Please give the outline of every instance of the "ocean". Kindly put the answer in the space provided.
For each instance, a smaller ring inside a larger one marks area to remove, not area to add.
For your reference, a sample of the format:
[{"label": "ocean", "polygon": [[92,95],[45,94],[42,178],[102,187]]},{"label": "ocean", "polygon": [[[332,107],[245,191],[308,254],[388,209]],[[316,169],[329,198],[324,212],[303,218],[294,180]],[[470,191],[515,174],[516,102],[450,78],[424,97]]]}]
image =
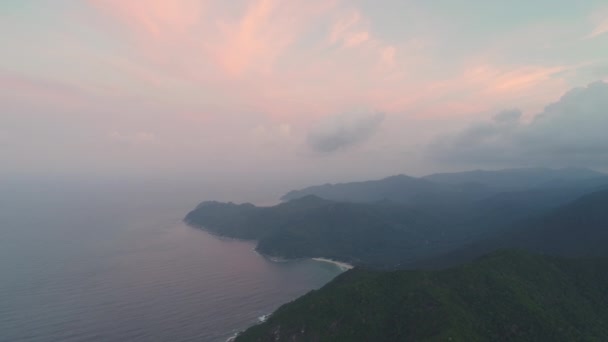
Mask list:
[{"label": "ocean", "polygon": [[79,341],[224,341],[237,332],[257,322],[259,317],[270,313],[281,305],[325,284],[342,271],[336,265],[312,260],[274,262],[254,252],[254,243],[217,237],[183,224],[181,218],[196,205],[195,199],[208,199],[191,192],[183,196],[166,185],[155,190],[146,187],[75,185],[65,183],[52,185],[30,184],[25,187],[15,184],[1,186],[0,193],[0,341],[62,342]]}]

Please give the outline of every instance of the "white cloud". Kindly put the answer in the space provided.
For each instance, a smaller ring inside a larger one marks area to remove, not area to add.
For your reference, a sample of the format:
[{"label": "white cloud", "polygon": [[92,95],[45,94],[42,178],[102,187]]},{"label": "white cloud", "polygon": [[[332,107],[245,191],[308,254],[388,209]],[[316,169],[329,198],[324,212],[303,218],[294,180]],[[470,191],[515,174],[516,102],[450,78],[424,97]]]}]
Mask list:
[{"label": "white cloud", "polygon": [[592,14],[591,21],[594,25],[594,29],[588,34],[586,38],[589,39],[595,38],[608,33],[608,6],[607,8],[601,9]]},{"label": "white cloud", "polygon": [[273,125],[257,125],[251,132],[253,140],[264,145],[278,145],[283,144],[289,141],[293,138],[293,133],[291,125],[284,123]]},{"label": "white cloud", "polygon": [[384,119],[384,113],[371,112],[373,113],[355,113],[343,114],[327,118],[309,131],[308,138],[309,145],[314,151],[326,153],[332,152],[352,146],[363,142],[370,138],[378,128]]},{"label": "white cloud", "polygon": [[608,165],[608,83],[596,82],[584,88],[573,89],[556,102],[549,105],[529,123],[522,121],[519,111],[509,111],[500,113],[488,121],[474,124],[462,131],[436,140],[430,147],[433,156],[445,162],[483,165],[494,164],[500,165],[507,164],[559,166],[567,166],[571,165],[604,167]]}]

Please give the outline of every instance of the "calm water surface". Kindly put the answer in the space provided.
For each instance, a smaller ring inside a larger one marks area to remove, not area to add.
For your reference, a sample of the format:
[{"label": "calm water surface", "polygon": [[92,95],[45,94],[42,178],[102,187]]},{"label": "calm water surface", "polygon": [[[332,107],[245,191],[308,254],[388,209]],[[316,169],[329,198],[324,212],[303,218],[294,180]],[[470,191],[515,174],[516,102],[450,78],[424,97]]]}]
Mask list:
[{"label": "calm water surface", "polygon": [[280,305],[326,283],[341,271],[335,266],[313,261],[274,263],[254,253],[252,243],[218,238],[183,224],[180,219],[195,203],[174,194],[164,199],[162,194],[122,190],[91,191],[54,188],[29,191],[4,191],[0,198],[0,341],[224,341],[236,332],[256,322],[258,317],[273,311]]}]

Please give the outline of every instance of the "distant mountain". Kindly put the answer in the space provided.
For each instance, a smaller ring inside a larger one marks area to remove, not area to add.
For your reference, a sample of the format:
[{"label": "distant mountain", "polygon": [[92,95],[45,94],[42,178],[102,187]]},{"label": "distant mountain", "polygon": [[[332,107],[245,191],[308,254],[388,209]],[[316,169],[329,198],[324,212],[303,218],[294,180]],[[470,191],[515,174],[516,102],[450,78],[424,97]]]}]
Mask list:
[{"label": "distant mountain", "polygon": [[[185,221],[191,225],[203,228],[215,234],[244,239],[257,240],[257,251],[273,257],[292,258],[323,257],[379,268],[425,267],[426,263],[433,265],[453,264],[460,260],[466,260],[492,250],[505,247],[520,247],[543,251],[533,245],[531,232],[543,228],[549,230],[559,226],[564,227],[562,235],[580,230],[576,223],[604,212],[586,213],[593,207],[588,204],[581,206],[575,203],[558,208],[587,193],[587,188],[539,188],[531,190],[499,193],[477,201],[467,201],[449,197],[434,199],[427,198],[411,204],[386,200],[370,203],[336,202],[311,195],[270,207],[257,207],[251,204],[204,202],[186,216]],[[566,242],[572,241],[571,247],[581,240],[574,233],[561,239]],[[552,241],[545,236],[544,230],[534,238],[541,242]],[[600,227],[586,225],[586,229],[600,229],[604,221],[598,219]],[[523,235],[517,241],[528,241],[516,243],[515,232]],[[566,220],[564,212],[569,213],[574,218]],[[592,233],[594,241],[605,241]],[[602,207],[608,209],[608,205],[604,203]],[[572,205],[578,210],[570,210]]]},{"label": "distant mountain", "polygon": [[283,202],[310,195],[314,195],[322,198],[336,201],[359,202],[374,202],[384,200],[389,200],[418,206],[428,204],[445,203],[449,202],[458,203],[477,201],[502,192],[521,191],[537,188],[591,188],[603,185],[608,185],[608,175],[588,169],[578,168],[550,169],[546,168],[524,168],[493,171],[478,170],[465,172],[436,174],[418,178],[402,175],[393,176],[378,180],[335,184],[327,184],[291,191],[282,197]]},{"label": "distant mountain", "polygon": [[339,276],[327,285],[279,308],[265,323],[250,328],[236,338],[236,342],[287,341],[293,342],[306,341],[486,341],[608,341],[608,259],[568,260],[539,256],[522,252],[509,251],[495,253],[477,260],[471,264],[443,271],[406,271],[378,272],[360,269],[351,270]]},{"label": "distant mountain", "polygon": [[605,178],[604,183],[605,185],[608,175],[593,170],[582,168],[564,168],[560,169],[538,168],[521,168],[517,169],[507,169],[495,171],[489,171],[479,170],[463,172],[434,174],[421,178],[436,183],[457,185],[458,184],[476,184],[496,189],[507,190],[519,190],[527,188],[571,184],[575,181],[582,181],[594,179]]},{"label": "distant mountain", "polygon": [[300,190],[291,191],[282,197],[281,200],[288,201],[310,195],[314,195],[323,198],[336,201],[361,202],[374,202],[384,200],[389,200],[403,202],[410,202],[423,194],[434,193],[445,191],[447,187],[425,180],[404,175],[397,175],[378,180],[358,182],[334,184],[328,184],[310,187]]}]

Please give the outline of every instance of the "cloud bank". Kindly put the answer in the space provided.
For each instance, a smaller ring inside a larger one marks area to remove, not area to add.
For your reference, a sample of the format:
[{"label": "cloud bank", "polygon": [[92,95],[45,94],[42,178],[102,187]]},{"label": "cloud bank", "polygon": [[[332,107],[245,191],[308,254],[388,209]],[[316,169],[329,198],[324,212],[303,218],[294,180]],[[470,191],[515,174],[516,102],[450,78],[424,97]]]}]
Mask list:
[{"label": "cloud bank", "polygon": [[564,166],[574,165],[600,167],[608,167],[608,83],[596,82],[585,87],[572,89],[556,102],[549,105],[530,122],[525,122],[521,116],[521,112],[514,110],[502,112],[496,115],[490,121],[476,123],[459,132],[437,139],[429,148],[435,158],[443,162],[456,163],[471,163],[484,166],[510,164],[529,165]]},{"label": "cloud bank", "polygon": [[311,129],[309,132],[307,140],[310,147],[314,152],[327,153],[334,152],[363,142],[371,137],[381,124],[384,119],[384,114],[375,112],[373,113],[357,113],[343,114],[327,118]]}]

